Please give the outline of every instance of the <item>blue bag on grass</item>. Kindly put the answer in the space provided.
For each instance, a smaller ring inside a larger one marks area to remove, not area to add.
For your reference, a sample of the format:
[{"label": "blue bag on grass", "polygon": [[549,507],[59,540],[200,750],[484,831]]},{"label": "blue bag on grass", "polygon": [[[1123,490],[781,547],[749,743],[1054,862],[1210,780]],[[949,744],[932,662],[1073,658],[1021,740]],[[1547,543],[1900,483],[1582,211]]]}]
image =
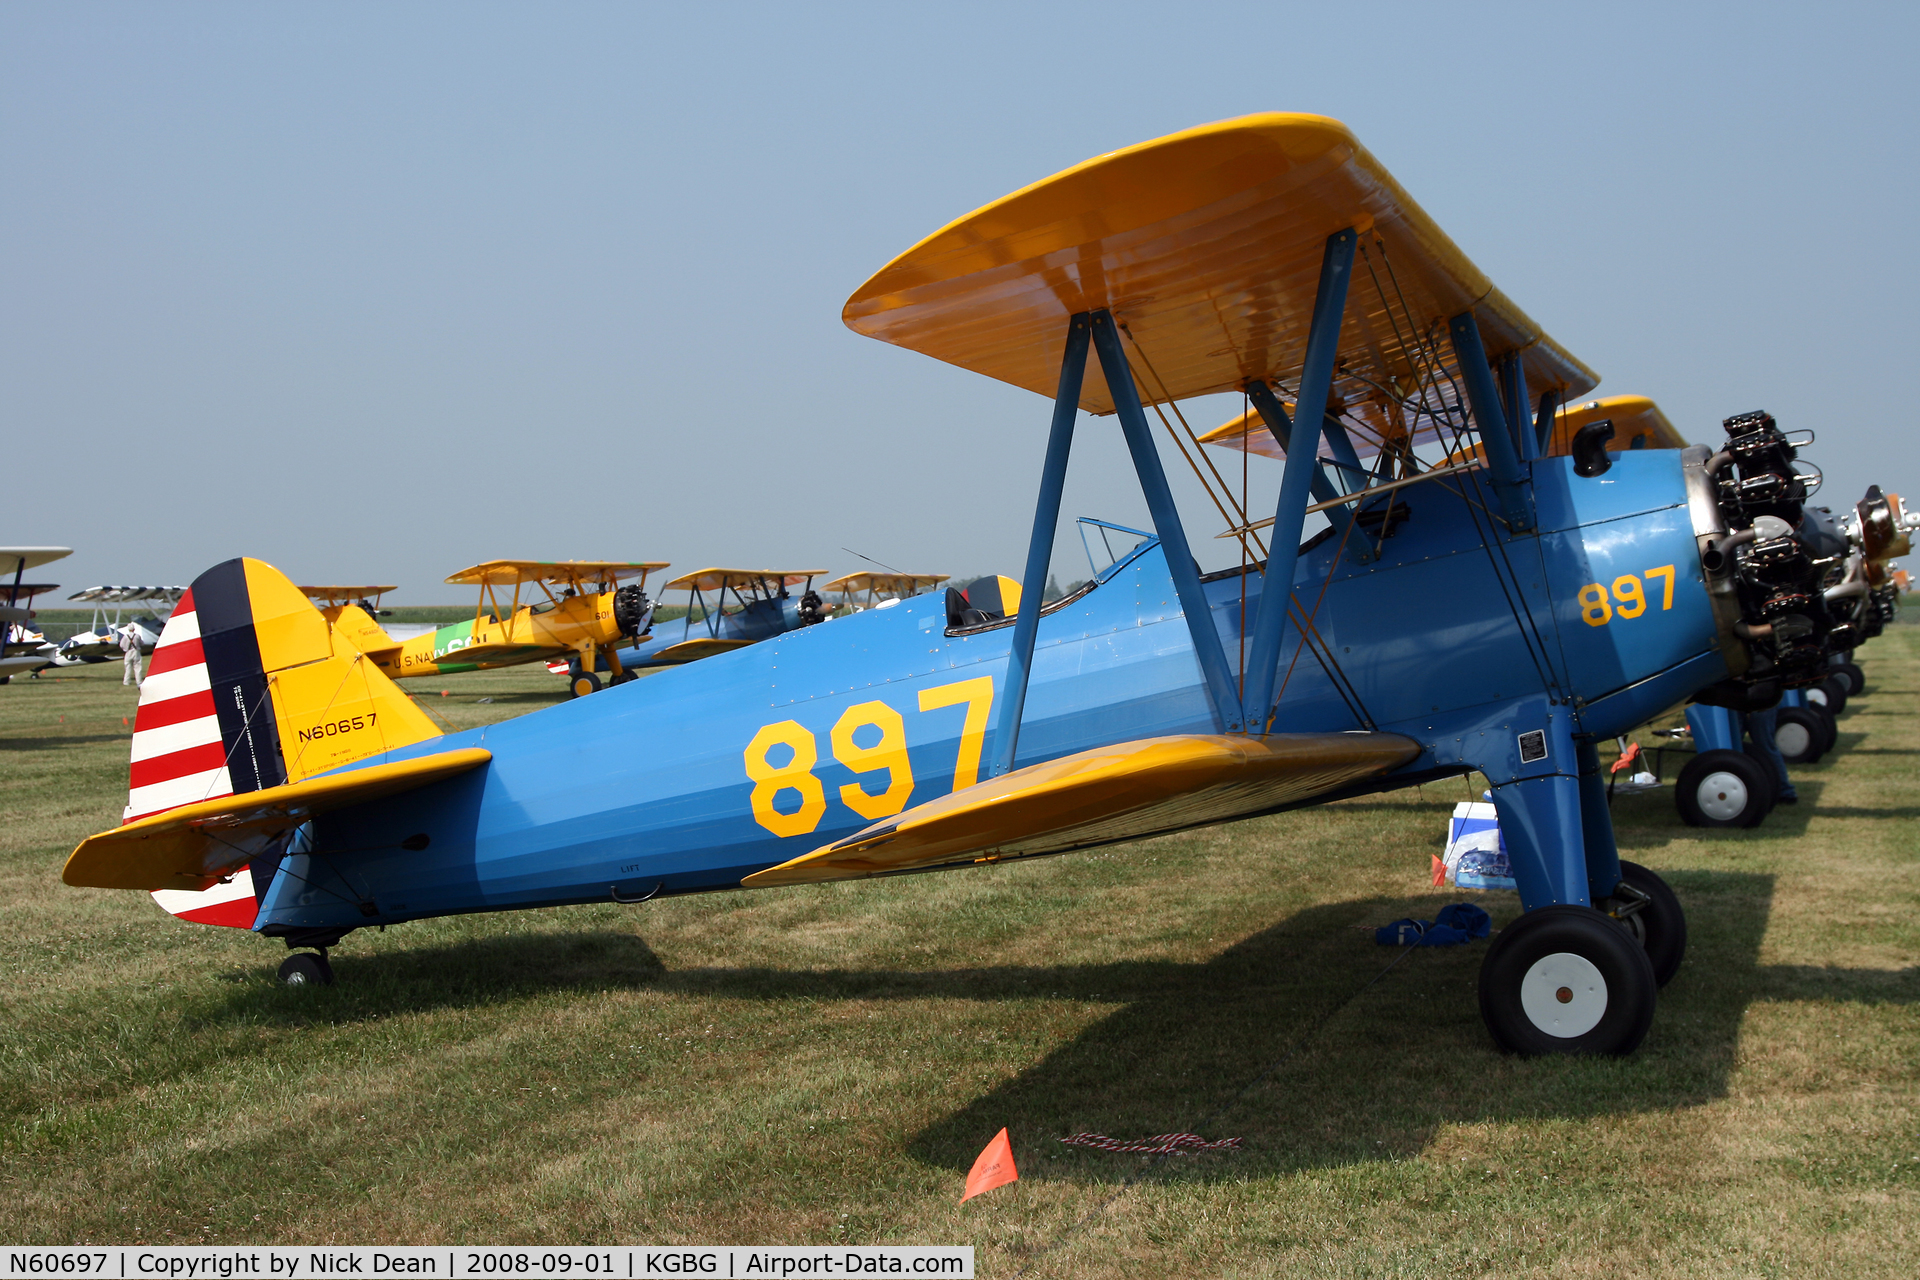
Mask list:
[{"label": "blue bag on grass", "polygon": [[1491,922],[1489,914],[1474,904],[1458,903],[1442,908],[1434,922],[1405,918],[1376,930],[1376,942],[1381,945],[1414,946],[1445,946],[1458,945],[1490,935]]}]

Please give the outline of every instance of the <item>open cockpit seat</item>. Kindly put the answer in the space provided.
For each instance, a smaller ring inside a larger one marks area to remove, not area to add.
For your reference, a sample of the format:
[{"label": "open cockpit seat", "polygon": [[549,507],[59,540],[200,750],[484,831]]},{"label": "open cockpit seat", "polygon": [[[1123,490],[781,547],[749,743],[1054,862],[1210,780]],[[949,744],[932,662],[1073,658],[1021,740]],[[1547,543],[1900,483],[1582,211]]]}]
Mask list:
[{"label": "open cockpit seat", "polygon": [[1001,574],[979,578],[962,589],[948,588],[946,594],[948,625],[950,629],[976,626],[1001,621],[1018,613],[1021,595],[1021,584]]}]

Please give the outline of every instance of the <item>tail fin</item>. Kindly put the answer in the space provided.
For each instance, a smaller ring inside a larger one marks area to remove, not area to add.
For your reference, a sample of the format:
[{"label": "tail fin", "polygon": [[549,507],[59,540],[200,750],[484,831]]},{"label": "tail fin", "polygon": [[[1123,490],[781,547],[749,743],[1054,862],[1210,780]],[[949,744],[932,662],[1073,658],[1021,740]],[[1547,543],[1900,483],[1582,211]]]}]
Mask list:
[{"label": "tail fin", "polygon": [[337,641],[343,641],[353,649],[371,656],[400,648],[400,642],[388,635],[372,616],[357,604],[328,605],[320,609],[322,616],[331,626]]},{"label": "tail fin", "polygon": [[[195,579],[161,632],[141,694],[133,737],[129,800],[124,823],[187,804],[278,786],[440,735],[440,730],[348,638],[341,636],[284,575],[258,559],[234,559],[211,568]],[[199,894],[168,893],[160,905],[185,918],[248,927],[254,918],[252,895],[227,884]]]},{"label": "tail fin", "polygon": [[189,803],[279,785],[439,735],[441,731],[279,572],[257,559],[235,559],[209,569],[195,580],[162,631],[141,695],[133,740],[131,786],[126,821]]}]

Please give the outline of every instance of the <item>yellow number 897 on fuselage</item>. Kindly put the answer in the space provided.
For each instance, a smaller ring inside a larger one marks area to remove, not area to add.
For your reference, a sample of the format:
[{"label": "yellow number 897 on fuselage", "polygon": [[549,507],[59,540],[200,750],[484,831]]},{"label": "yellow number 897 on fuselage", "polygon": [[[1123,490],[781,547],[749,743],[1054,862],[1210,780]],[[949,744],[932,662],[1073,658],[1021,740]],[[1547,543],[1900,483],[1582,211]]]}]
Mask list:
[{"label": "yellow number 897 on fuselage", "polygon": [[1610,595],[1608,585],[1593,582],[1582,587],[1578,594],[1582,618],[1589,626],[1598,627],[1606,625],[1616,616],[1627,619],[1639,618],[1648,610],[1648,598],[1641,579],[1650,585],[1656,581],[1662,585],[1661,611],[1673,608],[1675,573],[1675,566],[1670,564],[1644,571],[1640,576],[1622,575],[1613,580]]}]

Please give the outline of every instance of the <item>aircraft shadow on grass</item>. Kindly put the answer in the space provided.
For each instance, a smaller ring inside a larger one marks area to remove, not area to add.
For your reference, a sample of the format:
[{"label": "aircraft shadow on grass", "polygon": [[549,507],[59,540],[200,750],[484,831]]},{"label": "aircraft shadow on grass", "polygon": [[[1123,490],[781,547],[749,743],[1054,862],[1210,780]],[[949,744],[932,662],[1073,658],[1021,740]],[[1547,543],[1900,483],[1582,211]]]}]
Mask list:
[{"label": "aircraft shadow on grass", "polygon": [[[708,968],[668,970],[640,938],[619,931],[493,937],[381,956],[341,956],[329,1021],[492,1003],[518,995],[646,988],[681,996],[771,1000],[1077,1000],[1121,1006],[1042,1058],[911,1137],[907,1150],[927,1163],[963,1171],[999,1127],[1011,1128],[1024,1177],[1118,1181],[1139,1168],[1138,1158],[1067,1149],[1056,1139],[1085,1130],[1128,1138],[1200,1128],[1204,1137],[1239,1136],[1246,1144],[1238,1153],[1177,1158],[1180,1175],[1214,1179],[1402,1157],[1422,1151],[1443,1126],[1526,1118],[1580,1119],[1700,1105],[1726,1094],[1745,1012],[1756,1002],[1814,1000],[1906,1005],[1920,1002],[1920,968],[1885,971],[1758,963],[1775,885],[1770,875],[1696,870],[1668,876],[1690,913],[1688,961],[1662,996],[1653,1031],[1638,1054],[1628,1059],[1515,1059],[1496,1052],[1478,1015],[1474,987],[1486,943],[1416,951],[1380,977],[1400,952],[1374,944],[1370,928],[1406,914],[1429,916],[1453,895],[1347,900],[1301,911],[1198,963],[1146,960],[1077,965],[851,970]],[[316,1014],[302,992],[249,986],[226,998],[231,1017],[309,1022]],[[1507,895],[1485,895],[1499,922],[1514,917],[1516,903]],[[884,1033],[908,1049],[922,1033],[906,1024]]]},{"label": "aircraft shadow on grass", "polygon": [[113,733],[34,737],[0,737],[0,751],[12,751],[35,752],[93,745],[110,742],[126,743],[129,736],[125,731],[118,733]]},{"label": "aircraft shadow on grass", "polygon": [[[1495,1050],[1477,1014],[1474,983],[1486,944],[1416,951],[1372,987],[1354,995],[1397,954],[1349,925],[1380,923],[1406,913],[1430,916],[1442,899],[1352,901],[1309,910],[1245,940],[1202,965],[1154,965],[1152,974],[1068,969],[1044,977],[1065,992],[1129,1003],[1019,1075],[915,1135],[913,1153],[932,1164],[963,1170],[1002,1124],[1024,1138],[1023,1176],[1120,1179],[1139,1169],[1138,1157],[1108,1156],[1060,1146],[1056,1139],[1081,1131],[1130,1139],[1205,1126],[1204,1138],[1243,1137],[1246,1148],[1237,1154],[1175,1158],[1192,1177],[1234,1179],[1251,1171],[1336,1165],[1404,1156],[1423,1150],[1442,1126],[1545,1117],[1574,1119],[1699,1105],[1726,1093],[1743,1016],[1758,1001],[1816,1000],[1911,1004],[1920,999],[1920,969],[1864,971],[1758,964],[1774,886],[1771,875],[1683,870],[1670,877],[1689,910],[1692,939],[1687,963],[1664,993],[1649,1040],[1634,1058],[1521,1060]],[[1235,1097],[1276,1061],[1272,1076]]]},{"label": "aircraft shadow on grass", "polygon": [[221,974],[231,987],[208,1014],[209,1021],[255,1022],[264,1020],[303,1025],[319,1020],[341,1023],[440,1009],[478,1007],[555,991],[583,994],[657,986],[665,970],[659,958],[642,939],[628,932],[606,929],[575,932],[509,934],[409,948],[400,953],[368,954],[339,953],[332,959],[340,984],[324,991],[261,985],[262,971],[257,965]]}]

